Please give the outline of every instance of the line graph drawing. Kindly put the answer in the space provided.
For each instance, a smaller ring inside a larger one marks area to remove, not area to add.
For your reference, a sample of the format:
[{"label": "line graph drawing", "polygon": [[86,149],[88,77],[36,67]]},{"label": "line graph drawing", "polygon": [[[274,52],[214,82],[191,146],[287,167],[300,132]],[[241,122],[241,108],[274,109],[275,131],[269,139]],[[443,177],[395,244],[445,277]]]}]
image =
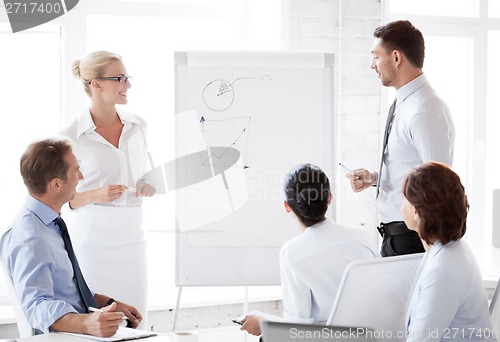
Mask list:
[{"label": "line graph drawing", "polygon": [[217,79],[210,82],[204,87],[202,94],[203,101],[206,106],[212,111],[221,112],[226,110],[233,104],[235,95],[234,85],[237,81],[245,79],[257,79],[257,77],[238,77],[231,83],[228,81],[221,79]]},{"label": "line graph drawing", "polygon": [[[224,154],[240,145],[238,149],[242,155],[244,169],[249,168],[247,161],[248,141],[249,139],[248,134],[251,121],[251,117],[236,117],[225,119],[207,119],[202,115],[199,121],[201,133],[207,147],[208,152],[208,157],[202,162],[202,166],[220,166],[220,161],[224,155]],[[211,146],[219,146],[219,152],[217,153],[211,150]],[[227,146],[224,150],[220,151],[220,146]],[[230,140],[225,137],[230,136],[236,137]],[[231,141],[229,144],[227,140]]]},{"label": "line graph drawing", "polygon": [[222,154],[218,155],[212,151],[209,157],[201,164],[204,165],[209,161],[214,159],[212,158],[214,157],[218,160],[219,160],[223,157],[225,153],[231,149],[238,141],[240,139],[241,135],[245,133],[246,129],[245,127],[240,134],[233,143],[222,152]]}]

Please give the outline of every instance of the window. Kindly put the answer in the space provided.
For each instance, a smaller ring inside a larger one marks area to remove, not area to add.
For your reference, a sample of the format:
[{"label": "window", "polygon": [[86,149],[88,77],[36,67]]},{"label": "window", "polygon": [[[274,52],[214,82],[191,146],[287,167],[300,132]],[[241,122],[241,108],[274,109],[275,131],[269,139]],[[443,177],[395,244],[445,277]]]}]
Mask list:
[{"label": "window", "polygon": [[[4,232],[25,200],[26,191],[19,173],[19,159],[28,144],[38,138],[54,136],[59,128],[61,113],[61,52],[60,29],[58,25],[46,25],[42,28],[34,29],[24,33],[12,34],[9,24],[0,23],[0,45],[3,51],[0,55],[0,74],[2,78],[0,85],[0,92],[2,96],[0,103],[0,113],[2,113],[3,128],[0,137],[0,144],[2,148],[2,166],[0,170],[0,177],[3,181],[3,195],[0,201],[3,213],[0,218],[0,232]],[[0,280],[0,302],[8,300],[2,276]]]},{"label": "window", "polygon": [[497,0],[489,0],[488,6],[489,16],[491,18],[500,18],[500,2]]},{"label": "window", "polygon": [[500,189],[500,178],[497,173],[500,168],[500,159],[498,156],[498,148],[500,145],[500,136],[497,132],[498,127],[500,127],[500,117],[497,97],[500,92],[500,86],[498,82],[497,75],[500,75],[500,67],[498,63],[500,59],[500,29],[495,30],[489,30],[488,43],[489,48],[488,53],[488,70],[487,93],[488,99],[487,112],[488,140],[487,157],[488,183],[490,189]]},{"label": "window", "polygon": [[442,16],[465,17],[477,16],[478,13],[477,8],[477,0],[441,0],[437,1],[431,0],[421,0],[417,1],[411,0],[389,0],[389,10],[391,14],[395,13],[400,14],[423,15],[430,16]]},{"label": "window", "polygon": [[[450,37],[426,35],[426,59],[424,70],[432,86],[439,94],[448,105],[452,114],[455,126],[456,134],[456,138],[455,147],[456,151],[453,164],[453,168],[461,175],[467,175],[468,144],[470,135],[468,121],[470,118],[472,97],[471,94],[472,70],[471,63],[473,55],[473,46],[470,38],[464,37]],[[454,58],[444,59],[439,57],[453,50],[457,56],[465,56],[464,60],[460,58]],[[444,77],[434,77],[437,75],[454,75],[453,82]],[[462,179],[463,184],[467,187],[467,179]],[[459,73],[455,72],[460,69]]]},{"label": "window", "polygon": [[[500,145],[500,137],[498,133],[498,128],[500,124],[500,120],[498,100],[498,95],[500,92],[500,86],[496,75],[500,75],[500,69],[498,62],[500,55],[500,24],[497,20],[496,26],[488,31],[488,63],[487,98],[487,114],[486,123],[487,127],[486,154],[486,207],[485,216],[487,220],[490,236],[492,236],[495,229],[498,237],[498,226],[492,227],[492,220],[493,212],[500,210],[498,207],[493,208],[492,197],[493,190],[500,189],[500,177],[498,177],[498,171],[500,168],[500,159],[498,149]],[[498,245],[494,248],[488,249],[489,257],[485,258],[486,269],[491,270],[491,273],[498,274],[500,255],[500,249]]]}]

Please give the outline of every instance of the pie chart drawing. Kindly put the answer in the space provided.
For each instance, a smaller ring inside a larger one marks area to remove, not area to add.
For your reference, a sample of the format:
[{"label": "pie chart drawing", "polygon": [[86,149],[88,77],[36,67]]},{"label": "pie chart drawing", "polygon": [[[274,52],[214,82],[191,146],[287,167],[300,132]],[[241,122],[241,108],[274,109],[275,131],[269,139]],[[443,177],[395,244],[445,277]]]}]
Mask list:
[{"label": "pie chart drawing", "polygon": [[210,109],[217,112],[221,112],[227,110],[232,104],[234,100],[234,89],[231,83],[225,80],[219,79],[214,80],[207,84],[203,90],[203,100],[206,106]]}]

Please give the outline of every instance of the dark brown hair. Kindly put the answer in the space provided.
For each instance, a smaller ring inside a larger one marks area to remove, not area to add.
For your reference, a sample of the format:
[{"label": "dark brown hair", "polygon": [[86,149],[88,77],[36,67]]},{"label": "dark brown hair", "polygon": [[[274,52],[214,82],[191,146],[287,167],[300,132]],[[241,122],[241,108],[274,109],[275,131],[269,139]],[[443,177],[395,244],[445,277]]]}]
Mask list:
[{"label": "dark brown hair", "polygon": [[458,175],[444,164],[436,162],[431,162],[421,165],[412,170],[405,179],[403,186],[403,193],[408,202],[414,206],[420,219],[419,230],[419,236],[430,245],[437,239],[444,245],[451,241],[459,240],[466,233],[466,222],[469,205],[463,186]]},{"label": "dark brown hair", "polygon": [[30,144],[20,159],[20,169],[23,180],[30,194],[39,195],[46,193],[48,184],[52,179],[57,178],[67,181],[67,173],[69,166],[64,160],[64,156],[67,152],[72,150],[72,146],[69,140],[65,140],[47,139]]},{"label": "dark brown hair", "polygon": [[389,53],[395,50],[398,50],[402,52],[413,66],[419,68],[423,68],[425,53],[425,45],[422,33],[407,20],[401,20],[399,21],[394,21],[376,28],[374,32],[374,37],[382,39],[382,45],[387,51]]}]

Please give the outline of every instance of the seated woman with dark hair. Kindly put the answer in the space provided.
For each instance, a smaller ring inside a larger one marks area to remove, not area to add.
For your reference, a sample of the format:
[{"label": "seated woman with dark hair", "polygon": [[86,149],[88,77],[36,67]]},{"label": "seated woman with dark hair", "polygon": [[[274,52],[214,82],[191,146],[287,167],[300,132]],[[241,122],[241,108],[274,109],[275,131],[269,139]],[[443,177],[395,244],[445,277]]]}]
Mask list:
[{"label": "seated woman with dark hair", "polygon": [[411,229],[416,231],[431,248],[426,253],[419,268],[413,291],[409,299],[406,316],[408,341],[446,340],[451,341],[474,341],[478,340],[495,341],[489,314],[487,297],[479,268],[468,246],[462,238],[466,231],[466,222],[469,205],[463,186],[458,175],[447,166],[436,162],[430,162],[416,167],[407,177],[403,185],[404,202],[402,208],[405,223]]},{"label": "seated woman with dark hair", "polygon": [[[325,173],[318,167],[310,164],[302,164],[290,171],[285,180],[284,188],[285,196],[284,206],[286,211],[296,218],[302,232],[282,246],[280,253],[280,264],[282,295],[284,311],[284,321],[288,322],[326,324],[329,315],[345,268],[354,260],[371,259],[380,256],[368,233],[362,229],[339,224],[327,218],[325,214],[332,200],[329,180]],[[248,315],[243,321],[242,329],[254,335],[260,335],[259,323],[262,317],[254,315]]]}]

